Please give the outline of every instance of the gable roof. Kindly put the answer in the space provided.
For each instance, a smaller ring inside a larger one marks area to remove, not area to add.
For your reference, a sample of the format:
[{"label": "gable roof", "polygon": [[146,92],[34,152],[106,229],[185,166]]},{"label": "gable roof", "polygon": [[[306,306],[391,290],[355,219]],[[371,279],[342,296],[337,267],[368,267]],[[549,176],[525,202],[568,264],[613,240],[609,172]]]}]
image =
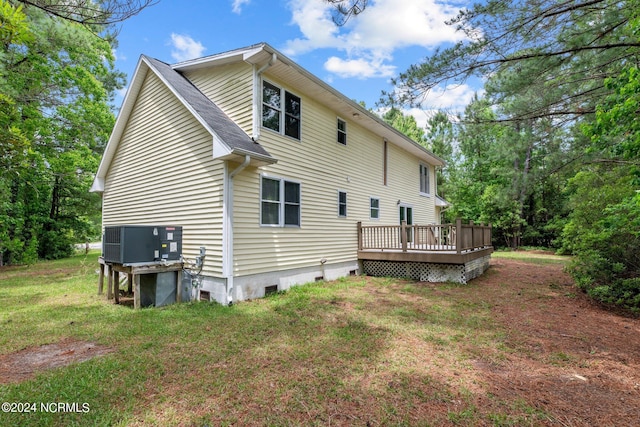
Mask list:
[{"label": "gable roof", "polygon": [[205,122],[207,127],[219,137],[223,143],[227,145],[230,151],[235,151],[256,156],[271,157],[269,153],[260,145],[254,141],[212,101],[198,89],[186,78],[167,64],[156,59],[149,58],[144,56],[162,76],[195,112],[197,116]]},{"label": "gable roof", "polygon": [[104,192],[104,180],[114,156],[141,87],[148,72],[153,72],[194,116],[213,137],[213,145],[218,145],[216,152],[219,158],[236,158],[240,160],[248,155],[257,165],[274,163],[278,160],[273,158],[262,146],[255,142],[213,102],[180,73],[164,62],[142,55],[135,70],[133,79],[126,95],[115,125],[107,145],[90,191],[97,192]]},{"label": "gable roof", "polygon": [[252,64],[261,69],[268,64],[267,72],[282,81],[286,81],[288,86],[311,97],[327,106],[343,118],[349,118],[364,127],[379,135],[389,142],[415,155],[424,161],[435,166],[445,166],[445,161],[430,151],[387,123],[381,118],[347,97],[290,59],[267,43],[260,43],[254,45],[217,54],[178,63],[171,66],[174,70],[185,72],[198,69],[242,61]]}]

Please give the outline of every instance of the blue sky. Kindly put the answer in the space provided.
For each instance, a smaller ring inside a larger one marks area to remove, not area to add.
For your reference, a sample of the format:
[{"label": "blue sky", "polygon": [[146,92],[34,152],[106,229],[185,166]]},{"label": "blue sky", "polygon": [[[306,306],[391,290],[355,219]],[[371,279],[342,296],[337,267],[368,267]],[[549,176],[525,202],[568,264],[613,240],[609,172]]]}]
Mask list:
[{"label": "blue sky", "polygon": [[[218,53],[262,42],[268,43],[353,100],[365,102],[371,109],[380,97],[381,90],[393,90],[389,80],[438,48],[460,40],[462,36],[443,22],[453,17],[465,2],[453,0],[370,0],[367,9],[342,27],[336,27],[331,19],[330,6],[322,0],[160,0],[158,4],[143,10],[137,15],[120,24],[116,57],[116,67],[131,77],[141,53],[171,63]],[[420,124],[424,124],[428,116],[425,111],[436,109],[458,110],[464,108],[477,89],[465,84],[434,90],[425,101],[421,110],[411,111]]]}]

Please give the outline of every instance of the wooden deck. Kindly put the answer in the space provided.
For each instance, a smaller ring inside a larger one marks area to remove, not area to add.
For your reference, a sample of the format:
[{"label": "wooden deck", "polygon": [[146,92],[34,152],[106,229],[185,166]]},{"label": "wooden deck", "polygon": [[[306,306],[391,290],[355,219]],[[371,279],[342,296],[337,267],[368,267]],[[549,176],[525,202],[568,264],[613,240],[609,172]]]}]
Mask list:
[{"label": "wooden deck", "polygon": [[488,225],[470,223],[464,225],[459,218],[455,224],[408,225],[404,222],[400,225],[386,225],[364,226],[358,222],[358,259],[363,260],[398,261],[417,262],[443,264],[465,264],[475,259],[490,255],[493,251],[491,240],[492,226]]}]

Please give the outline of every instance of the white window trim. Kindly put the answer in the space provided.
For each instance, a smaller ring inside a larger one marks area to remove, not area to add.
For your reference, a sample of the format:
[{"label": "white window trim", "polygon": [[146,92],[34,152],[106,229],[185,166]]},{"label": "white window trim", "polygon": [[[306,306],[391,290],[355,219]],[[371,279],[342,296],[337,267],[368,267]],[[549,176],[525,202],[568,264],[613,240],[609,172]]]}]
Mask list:
[{"label": "white window trim", "polygon": [[[347,218],[349,213],[348,206],[348,192],[344,190],[338,190],[337,193],[337,217],[340,218]],[[340,193],[344,193],[346,198],[345,207],[345,215],[340,215]]]},{"label": "white window trim", "polygon": [[[260,188],[259,195],[259,223],[260,227],[277,228],[301,228],[302,212],[302,186],[301,182],[296,180],[262,173],[260,176],[260,180],[259,184]],[[276,181],[280,181],[279,192],[279,224],[262,224],[262,207],[263,197],[262,192],[263,188],[262,183],[263,178],[270,179]],[[300,196],[298,225],[285,224],[285,192],[284,185],[285,181],[299,185]]]},{"label": "white window trim", "polygon": [[[260,107],[259,120],[261,129],[271,132],[298,142],[301,142],[302,138],[302,97],[294,92],[287,90],[281,85],[273,82],[267,79],[261,79],[260,86]],[[263,121],[264,101],[263,97],[264,93],[264,84],[265,82],[279,89],[280,91],[281,106],[280,108],[279,131],[274,130],[264,126]],[[300,138],[296,138],[285,134],[285,118],[286,114],[285,109],[285,98],[287,92],[292,95],[298,97],[300,100]]]},{"label": "white window trim", "polygon": [[[341,146],[346,147],[347,145],[348,137],[348,133],[347,129],[348,129],[347,121],[341,118],[342,117],[337,117],[336,122],[336,143]],[[343,133],[344,133],[345,138],[345,142],[344,144],[339,141],[337,137],[337,133],[341,132],[338,127],[338,121],[340,121],[344,123],[345,129]]]},{"label": "white window trim", "polygon": [[419,178],[419,194],[423,196],[430,197],[431,195],[431,168],[428,164],[421,162],[418,164],[420,165],[419,170],[423,167],[427,170],[427,192],[423,192],[421,186],[422,188],[422,174],[420,171]]},{"label": "white window trim", "polygon": [[[370,196],[370,201],[369,210],[370,220],[375,221],[379,221],[381,216],[380,197]],[[377,210],[378,212],[378,216],[379,217],[375,218],[371,216],[371,212],[372,206],[371,207],[372,201],[373,200],[377,200],[378,202],[378,206]]]}]

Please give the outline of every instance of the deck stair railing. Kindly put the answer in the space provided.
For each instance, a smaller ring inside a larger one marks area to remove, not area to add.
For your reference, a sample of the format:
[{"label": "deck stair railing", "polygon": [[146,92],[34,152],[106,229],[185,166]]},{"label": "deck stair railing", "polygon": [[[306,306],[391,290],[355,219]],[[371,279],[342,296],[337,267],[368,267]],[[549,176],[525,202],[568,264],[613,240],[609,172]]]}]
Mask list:
[{"label": "deck stair railing", "polygon": [[492,225],[476,224],[472,221],[467,224],[463,223],[461,219],[457,219],[453,224],[409,225],[404,221],[399,225],[380,225],[364,226],[358,221],[358,250],[383,250],[421,251],[435,251],[463,253],[481,249],[491,247]]}]

